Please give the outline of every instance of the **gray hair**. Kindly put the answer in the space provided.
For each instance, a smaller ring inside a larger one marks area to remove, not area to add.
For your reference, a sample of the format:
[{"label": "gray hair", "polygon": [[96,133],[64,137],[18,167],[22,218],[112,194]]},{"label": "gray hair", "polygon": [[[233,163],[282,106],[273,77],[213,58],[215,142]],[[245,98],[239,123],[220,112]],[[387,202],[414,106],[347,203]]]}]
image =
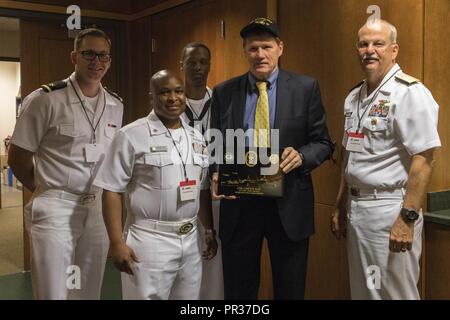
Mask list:
[{"label": "gray hair", "polygon": [[386,25],[389,29],[390,33],[390,39],[393,44],[397,44],[397,30],[395,26],[389,22],[385,20],[381,19],[370,19],[359,29],[358,34],[358,38],[359,36],[360,30],[366,26],[371,29],[376,28],[380,28],[382,24]]},{"label": "gray hair", "polygon": [[384,21],[389,28],[390,30],[390,38],[392,43],[395,44],[397,43],[397,28],[392,24],[386,21]]}]

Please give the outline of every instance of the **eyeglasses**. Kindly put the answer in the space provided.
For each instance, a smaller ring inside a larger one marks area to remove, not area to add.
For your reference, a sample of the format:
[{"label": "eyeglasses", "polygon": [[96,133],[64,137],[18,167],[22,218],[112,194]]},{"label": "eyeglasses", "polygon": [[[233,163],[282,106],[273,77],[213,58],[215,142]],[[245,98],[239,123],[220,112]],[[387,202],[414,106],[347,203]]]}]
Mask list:
[{"label": "eyeglasses", "polygon": [[96,57],[98,57],[99,61],[104,62],[109,62],[111,59],[111,55],[106,53],[98,53],[92,50],[85,50],[80,52],[80,53],[83,57],[83,58],[90,61],[95,60]]}]

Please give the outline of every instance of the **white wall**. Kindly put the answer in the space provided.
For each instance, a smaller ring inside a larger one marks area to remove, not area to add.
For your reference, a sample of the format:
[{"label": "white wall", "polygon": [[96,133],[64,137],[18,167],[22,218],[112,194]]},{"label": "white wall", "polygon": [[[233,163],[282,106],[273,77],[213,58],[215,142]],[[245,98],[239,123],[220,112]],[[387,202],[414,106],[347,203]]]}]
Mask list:
[{"label": "white wall", "polygon": [[0,61],[0,154],[5,154],[4,141],[3,141],[8,135],[12,135],[16,121],[16,97],[19,91],[20,83],[20,62],[10,62]]}]

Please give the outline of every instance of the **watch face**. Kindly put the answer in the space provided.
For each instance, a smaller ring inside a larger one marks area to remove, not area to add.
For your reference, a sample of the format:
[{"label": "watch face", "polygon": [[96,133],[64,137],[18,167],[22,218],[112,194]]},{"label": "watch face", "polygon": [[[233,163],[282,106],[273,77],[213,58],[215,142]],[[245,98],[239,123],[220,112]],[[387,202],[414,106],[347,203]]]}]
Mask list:
[{"label": "watch face", "polygon": [[413,210],[404,209],[404,215],[408,220],[413,221],[417,220],[419,216],[419,214]]},{"label": "watch face", "polygon": [[418,218],[418,214],[414,211],[409,211],[408,213],[408,217],[413,220],[416,220]]}]

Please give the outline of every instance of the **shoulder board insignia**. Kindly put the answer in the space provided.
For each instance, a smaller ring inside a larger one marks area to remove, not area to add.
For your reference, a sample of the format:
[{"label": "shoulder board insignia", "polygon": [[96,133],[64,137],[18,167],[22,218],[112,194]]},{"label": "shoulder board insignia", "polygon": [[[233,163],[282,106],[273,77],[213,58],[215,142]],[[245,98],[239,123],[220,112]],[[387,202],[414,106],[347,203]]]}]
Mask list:
[{"label": "shoulder board insignia", "polygon": [[103,88],[107,91],[107,92],[113,96],[121,102],[123,103],[123,99],[116,93],[112,91],[106,87]]},{"label": "shoulder board insignia", "polygon": [[413,85],[411,84],[419,83],[420,81],[420,80],[408,75],[404,73],[398,73],[395,77],[395,79],[399,80],[399,81],[404,83],[408,85]]},{"label": "shoulder board insignia", "polygon": [[350,92],[359,87],[364,83],[364,80],[363,80],[349,90],[349,92]]},{"label": "shoulder board insignia", "polygon": [[63,81],[57,81],[52,83],[41,85],[41,87],[44,91],[48,93],[49,92],[53,91],[67,87],[67,82]]}]

